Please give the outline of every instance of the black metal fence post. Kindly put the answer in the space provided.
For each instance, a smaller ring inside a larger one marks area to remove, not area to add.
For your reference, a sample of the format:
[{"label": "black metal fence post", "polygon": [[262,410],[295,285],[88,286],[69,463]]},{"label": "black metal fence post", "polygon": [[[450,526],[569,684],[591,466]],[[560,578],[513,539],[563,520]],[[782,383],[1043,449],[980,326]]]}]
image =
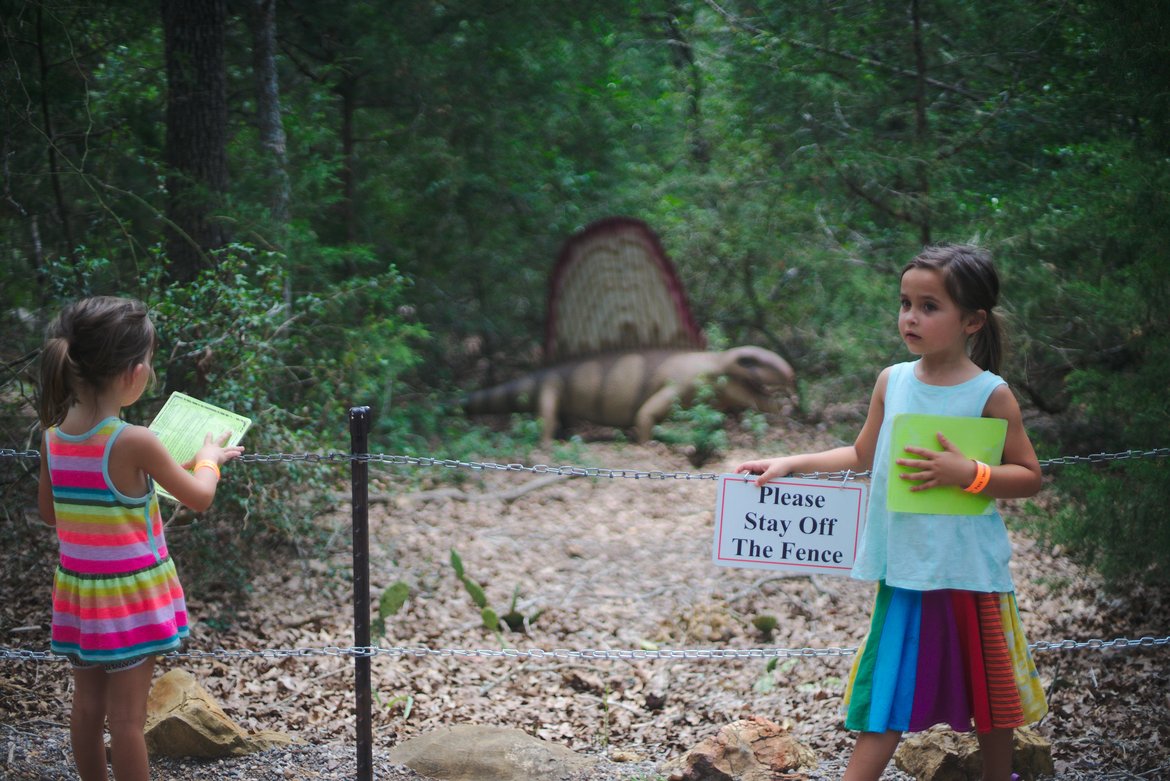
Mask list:
[{"label": "black metal fence post", "polygon": [[[351,452],[354,457],[351,461],[353,563],[354,647],[366,649],[370,647],[370,599],[368,497],[368,460],[356,457],[368,455],[368,437],[370,426],[370,408],[363,406],[350,409]],[[371,655],[359,654],[354,656],[355,672],[356,743],[357,781],[373,781],[372,753],[372,698]]]}]

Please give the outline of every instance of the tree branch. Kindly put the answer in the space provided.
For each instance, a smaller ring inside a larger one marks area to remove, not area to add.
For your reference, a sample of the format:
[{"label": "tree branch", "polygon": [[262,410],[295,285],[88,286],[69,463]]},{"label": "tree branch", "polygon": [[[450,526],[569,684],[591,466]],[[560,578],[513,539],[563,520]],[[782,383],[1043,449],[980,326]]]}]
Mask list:
[{"label": "tree branch", "polygon": [[[788,37],[781,36],[758,27],[732,14],[713,0],[704,1],[731,26],[750,33],[799,48],[824,54],[858,64],[865,65],[915,81],[920,75],[915,71],[887,64],[879,60]],[[963,87],[927,77],[924,81],[931,86],[975,100],[982,100],[980,96]]]}]

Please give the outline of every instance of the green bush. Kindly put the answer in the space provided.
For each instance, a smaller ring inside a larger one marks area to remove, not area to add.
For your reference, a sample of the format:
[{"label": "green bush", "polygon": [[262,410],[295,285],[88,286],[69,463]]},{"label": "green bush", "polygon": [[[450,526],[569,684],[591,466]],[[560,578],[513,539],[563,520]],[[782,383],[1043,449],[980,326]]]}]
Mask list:
[{"label": "green bush", "polygon": [[[152,304],[161,343],[155,363],[163,393],[150,403],[157,406],[172,390],[181,390],[253,419],[253,426],[244,440],[246,452],[299,454],[349,451],[348,410],[355,406],[370,406],[375,416],[388,414],[402,375],[416,363],[414,345],[427,336],[421,327],[405,322],[398,312],[405,282],[393,269],[374,276],[357,276],[335,284],[326,293],[287,297],[281,256],[244,245],[234,245],[217,254],[217,264],[188,285],[170,287]],[[202,579],[242,584],[255,544],[264,537],[301,549],[313,546],[314,516],[333,503],[347,476],[346,462],[288,461],[233,463],[214,506],[193,529],[184,565]]]},{"label": "green bush", "polygon": [[1115,586],[1135,581],[1163,584],[1170,583],[1170,568],[1166,564],[1170,551],[1170,526],[1165,519],[1165,508],[1170,502],[1170,488],[1166,480],[1166,464],[1148,460],[1128,460],[1105,467],[1095,466],[1064,467],[1056,485],[1066,499],[1044,525],[1048,539],[1065,545],[1073,555],[1096,568],[1109,583]]},{"label": "green bush", "polygon": [[[417,359],[415,347],[428,337],[422,328],[405,320],[402,300],[407,283],[392,267],[377,274],[351,277],[328,286],[328,293],[287,296],[283,257],[245,245],[233,245],[216,254],[215,265],[188,285],[165,287],[162,282],[164,261],[158,258],[134,289],[122,289],[112,264],[102,258],[86,258],[67,276],[53,275],[58,282],[36,321],[47,322],[68,299],[115,290],[144,299],[150,307],[161,342],[153,363],[158,377],[155,387],[123,414],[132,423],[147,424],[173,391],[182,391],[253,419],[253,426],[243,441],[248,454],[349,452],[348,409],[367,404],[384,421],[400,415],[392,404]],[[227,466],[214,506],[197,518],[179,509],[170,523],[186,581],[193,589],[245,588],[257,548],[312,551],[320,531],[312,518],[336,501],[347,479],[346,463],[303,459],[234,463]],[[21,350],[26,357],[10,366],[0,399],[7,447],[39,447],[35,409],[40,332],[30,327]],[[3,487],[15,506],[35,506],[36,465],[4,458]],[[164,505],[164,515],[175,511],[175,505]]]},{"label": "green bush", "polygon": [[[1061,466],[1056,473],[1055,487],[1066,500],[1041,526],[1046,536],[1098,568],[1110,583],[1119,584],[1134,580],[1170,585],[1170,524],[1166,524],[1165,508],[1170,505],[1170,480],[1166,479],[1170,458],[1141,457],[1085,466]],[[1170,365],[1164,360],[1170,349],[1170,336],[1160,332],[1132,340],[1124,369],[1104,367],[1078,371],[1069,378],[1069,390],[1080,406],[1080,418],[1094,424],[1089,436],[1123,444],[1123,448],[1143,453],[1170,446],[1170,408],[1166,401],[1166,390],[1170,385]]]},{"label": "green bush", "polygon": [[653,436],[663,442],[683,449],[692,465],[699,468],[728,447],[728,438],[724,427],[726,419],[725,413],[711,406],[716,396],[714,388],[706,383],[698,386],[692,403],[685,407],[677,401],[672,405],[671,412],[663,423],[654,427]]}]

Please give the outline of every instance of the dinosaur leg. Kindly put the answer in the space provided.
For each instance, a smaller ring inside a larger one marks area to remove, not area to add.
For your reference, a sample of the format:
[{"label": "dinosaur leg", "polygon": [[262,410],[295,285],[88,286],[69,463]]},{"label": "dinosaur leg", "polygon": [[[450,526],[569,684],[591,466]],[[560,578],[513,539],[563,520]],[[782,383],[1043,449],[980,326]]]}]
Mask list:
[{"label": "dinosaur leg", "polygon": [[659,389],[646,400],[636,412],[634,421],[636,438],[640,442],[647,442],[651,437],[653,426],[668,416],[674,402],[679,395],[679,387],[672,384]]},{"label": "dinosaur leg", "polygon": [[546,381],[540,387],[537,402],[537,411],[542,423],[542,433],[541,442],[545,445],[551,443],[555,436],[558,426],[559,407],[561,392],[560,382]]}]

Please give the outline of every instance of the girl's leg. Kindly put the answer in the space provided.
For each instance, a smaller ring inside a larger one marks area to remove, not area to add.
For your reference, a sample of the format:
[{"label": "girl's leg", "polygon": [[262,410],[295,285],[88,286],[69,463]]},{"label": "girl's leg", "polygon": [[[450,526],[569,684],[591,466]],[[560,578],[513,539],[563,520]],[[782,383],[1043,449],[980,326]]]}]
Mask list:
[{"label": "girl's leg", "polygon": [[983,772],[983,781],[1009,781],[1011,777],[1013,741],[1014,731],[1009,728],[997,728],[985,733],[978,733]]},{"label": "girl's leg", "polygon": [[877,781],[893,756],[902,734],[897,731],[880,732],[863,732],[858,735],[857,741],[844,775],[841,781]]},{"label": "girl's leg", "polygon": [[82,781],[108,781],[104,735],[106,696],[106,675],[103,669],[96,667],[73,670],[74,690],[70,723],[71,744],[78,773]]},{"label": "girl's leg", "polygon": [[155,661],[153,655],[136,667],[111,674],[107,690],[107,710],[111,740],[111,755],[114,777],[117,781],[148,781],[150,773],[144,731],[147,709],[147,702]]}]

